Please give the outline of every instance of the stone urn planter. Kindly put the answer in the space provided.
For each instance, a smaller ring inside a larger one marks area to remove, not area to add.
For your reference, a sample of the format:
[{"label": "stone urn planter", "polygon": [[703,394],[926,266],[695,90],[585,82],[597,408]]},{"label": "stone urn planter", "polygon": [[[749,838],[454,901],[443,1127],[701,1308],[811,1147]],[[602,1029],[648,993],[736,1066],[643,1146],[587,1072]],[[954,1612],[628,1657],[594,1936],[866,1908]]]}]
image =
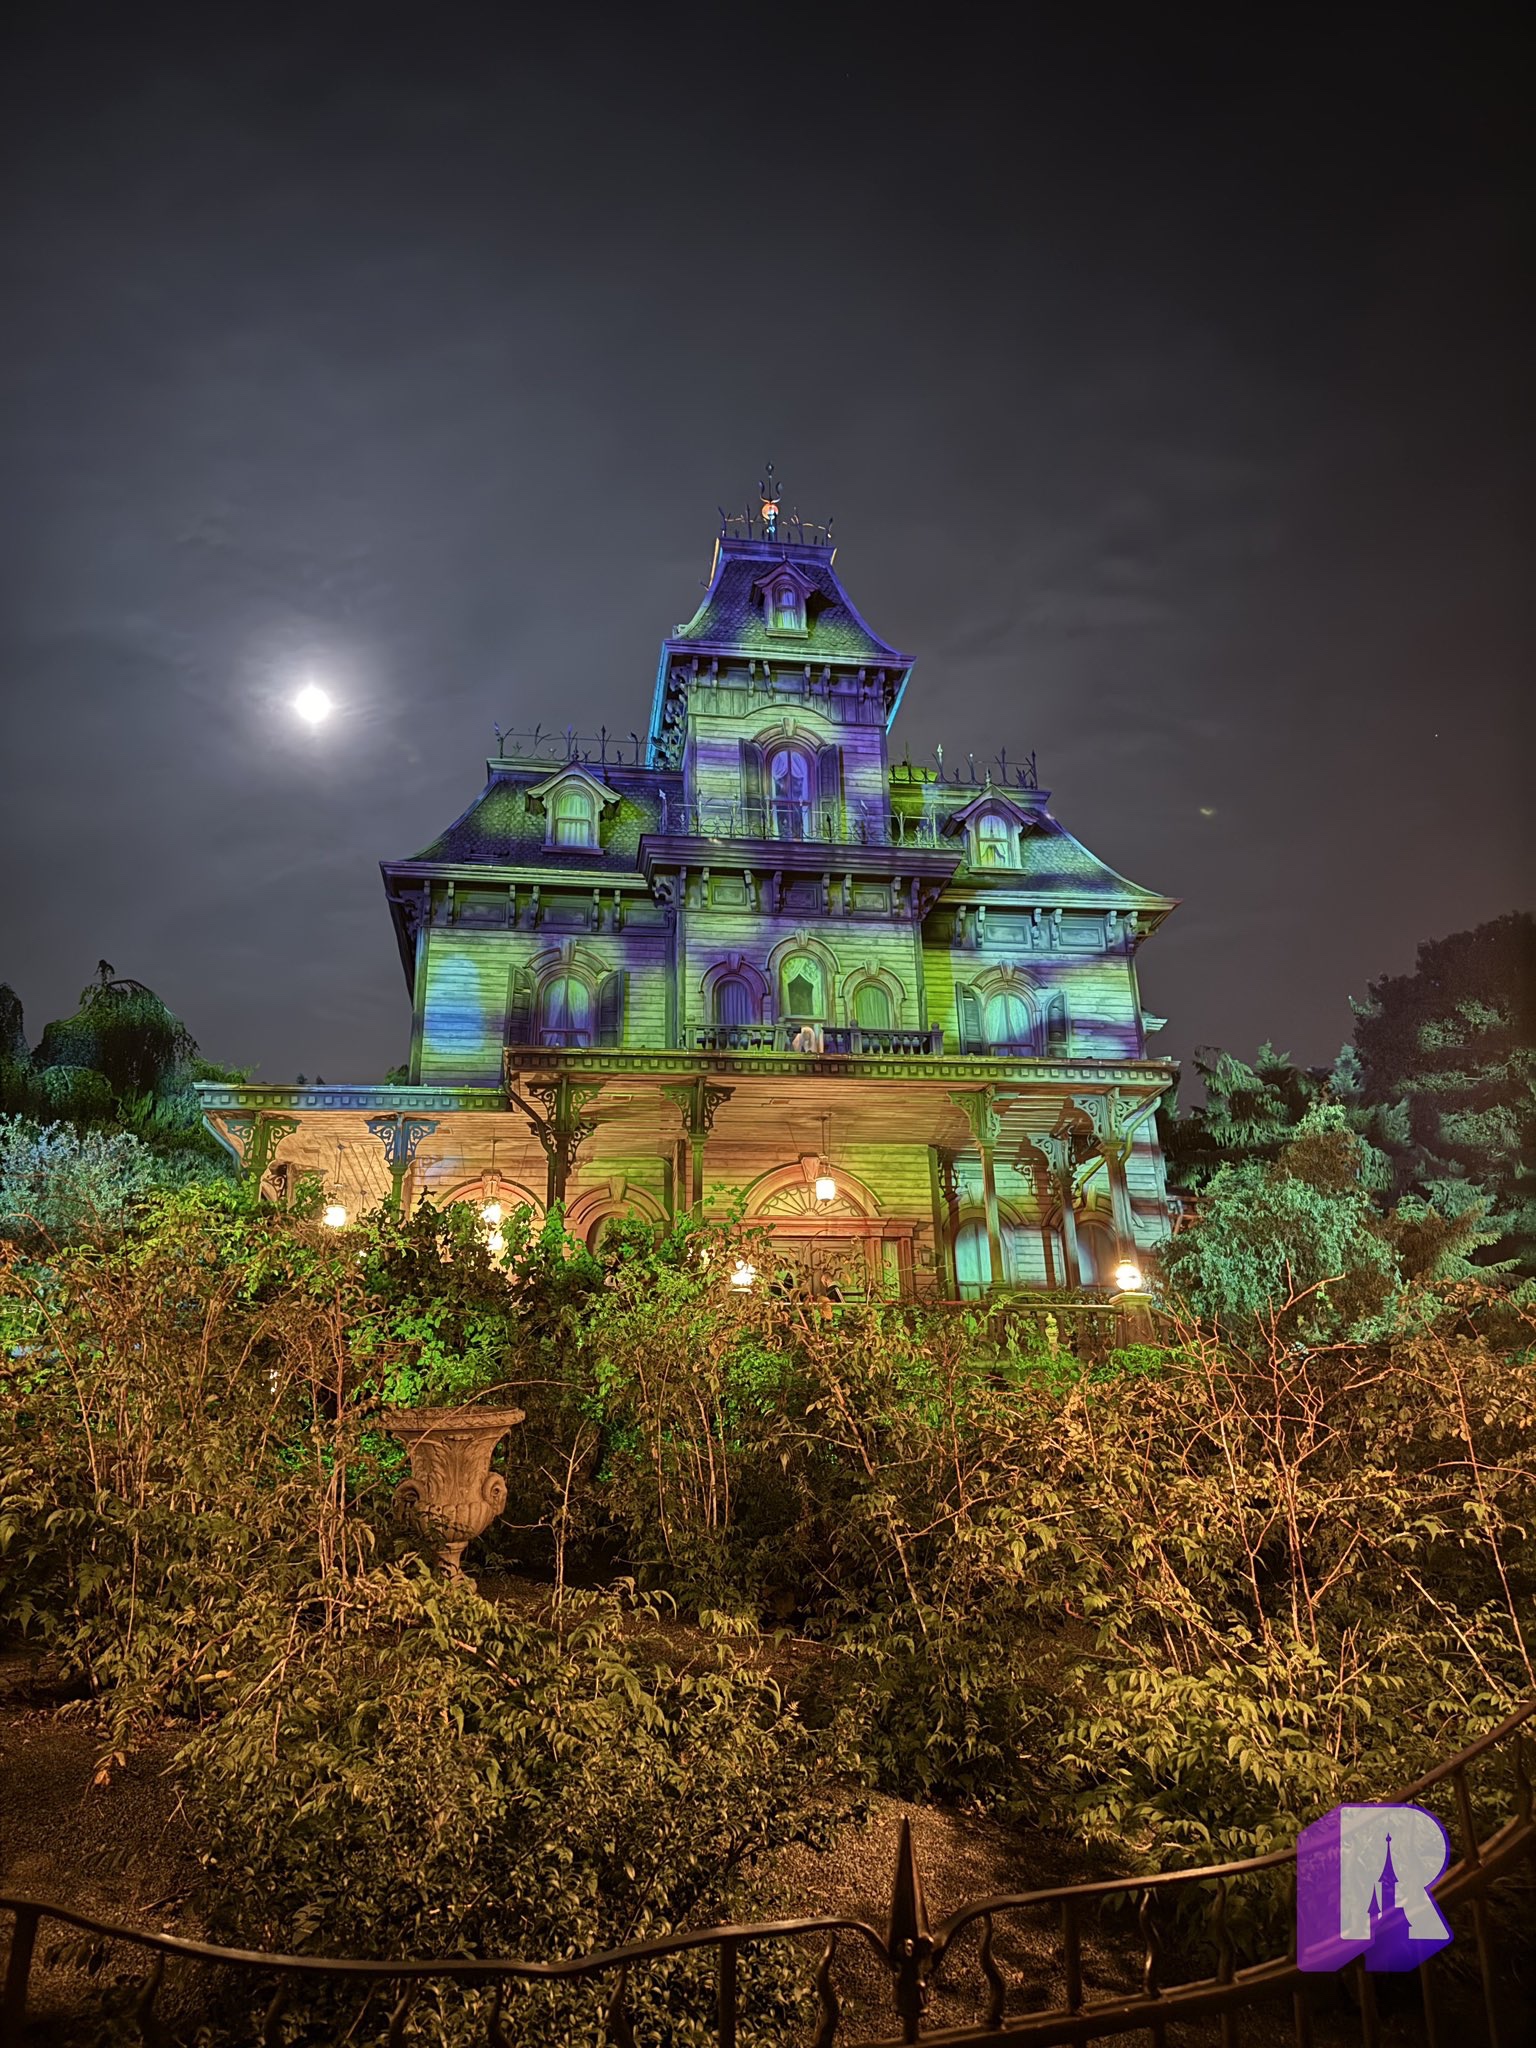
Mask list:
[{"label": "stone urn planter", "polygon": [[397,1486],[393,1498],[395,1514],[432,1552],[444,1577],[463,1578],[462,1557],[466,1544],[481,1534],[504,1509],[507,1493],[505,1478],[491,1470],[491,1456],[499,1440],[526,1417],[521,1408],[431,1407],[386,1410],[383,1427],[408,1449],[411,1474]]}]

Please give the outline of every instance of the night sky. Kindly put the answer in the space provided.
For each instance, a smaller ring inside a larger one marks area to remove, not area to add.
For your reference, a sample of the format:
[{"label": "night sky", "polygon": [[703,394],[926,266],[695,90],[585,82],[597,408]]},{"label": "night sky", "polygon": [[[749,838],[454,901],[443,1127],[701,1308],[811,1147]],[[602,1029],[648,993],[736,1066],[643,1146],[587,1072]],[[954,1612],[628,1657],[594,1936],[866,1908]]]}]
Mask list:
[{"label": "night sky", "polygon": [[[376,862],[415,853],[479,792],[493,722],[644,730],[660,638],[695,609],[723,504],[740,504],[770,458],[806,517],[836,516],[839,572],[875,629],[918,658],[895,749],[1036,753],[1055,814],[1113,866],[1184,903],[1142,955],[1144,1001],[1171,1020],[1159,1050],[1274,1040],[1308,1062],[1332,1056],[1370,977],[1411,967],[1415,943],[1530,903],[1531,407],[1520,138],[1528,120],[1512,10],[1297,9],[389,6],[34,5],[14,6],[0,51],[0,849],[0,976],[19,987],[33,1037],[106,959],[164,995],[212,1057],[255,1066],[261,1079],[375,1080],[408,1053],[408,1008]],[[311,676],[343,707],[316,733],[287,708]]]}]

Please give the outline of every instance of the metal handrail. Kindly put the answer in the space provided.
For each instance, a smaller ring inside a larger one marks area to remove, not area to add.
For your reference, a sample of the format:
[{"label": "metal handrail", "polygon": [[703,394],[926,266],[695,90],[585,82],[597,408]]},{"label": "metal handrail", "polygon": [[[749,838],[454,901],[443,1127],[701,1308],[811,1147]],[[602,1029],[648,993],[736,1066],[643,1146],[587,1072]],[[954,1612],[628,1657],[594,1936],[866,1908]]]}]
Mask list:
[{"label": "metal handrail", "polygon": [[881,803],[826,803],[816,799],[743,801],[729,798],[682,801],[662,791],[660,829],[662,836],[708,839],[714,841],[767,841],[784,845],[810,844],[951,850],[959,857],[959,842],[944,835],[942,818],[930,812],[915,816],[894,812]]}]

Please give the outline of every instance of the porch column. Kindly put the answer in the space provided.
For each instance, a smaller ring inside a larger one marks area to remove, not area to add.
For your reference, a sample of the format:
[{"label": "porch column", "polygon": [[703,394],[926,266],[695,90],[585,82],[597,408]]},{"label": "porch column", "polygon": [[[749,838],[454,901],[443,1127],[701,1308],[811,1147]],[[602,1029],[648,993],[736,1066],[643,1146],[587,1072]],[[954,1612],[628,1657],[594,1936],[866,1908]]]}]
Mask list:
[{"label": "porch column", "polygon": [[1000,1118],[996,1110],[994,1090],[989,1087],[977,1090],[951,1093],[949,1098],[965,1115],[981,1159],[991,1282],[993,1288],[1001,1286],[1006,1278],[1001,1237],[995,1174],[995,1150],[1000,1133]]},{"label": "porch column", "polygon": [[979,1145],[982,1163],[985,1213],[993,1288],[1004,1285],[1006,1274],[1001,1237],[995,1176],[994,1143],[984,1142]]},{"label": "porch column", "polygon": [[1075,1219],[1076,1170],[1074,1140],[1069,1132],[1061,1132],[1038,1138],[1037,1142],[1048,1163],[1048,1181],[1061,1210],[1061,1233],[1065,1286],[1074,1290],[1081,1286],[1081,1269]]},{"label": "porch column", "polygon": [[1134,1221],[1128,1188],[1127,1167],[1132,1141],[1128,1136],[1118,1135],[1101,1140],[1100,1150],[1105,1160],[1111,1203],[1111,1209],[1117,1244],[1117,1259],[1136,1264],[1136,1251]]},{"label": "porch column", "polygon": [[402,1194],[406,1177],[414,1161],[422,1139],[438,1130],[438,1119],[417,1117],[398,1111],[367,1118],[365,1127],[383,1146],[392,1186],[385,1205],[398,1216],[403,1210]]},{"label": "porch column", "polygon": [[692,1213],[697,1216],[703,1213],[704,1167],[707,1142],[718,1108],[734,1092],[731,1088],[714,1085],[700,1077],[692,1082],[664,1088],[663,1093],[678,1106],[684,1121],[688,1154],[689,1205]]},{"label": "porch column", "polygon": [[959,1188],[955,1154],[937,1146],[929,1146],[930,1192],[940,1284],[943,1296],[946,1300],[958,1300],[957,1241],[959,1222]]}]

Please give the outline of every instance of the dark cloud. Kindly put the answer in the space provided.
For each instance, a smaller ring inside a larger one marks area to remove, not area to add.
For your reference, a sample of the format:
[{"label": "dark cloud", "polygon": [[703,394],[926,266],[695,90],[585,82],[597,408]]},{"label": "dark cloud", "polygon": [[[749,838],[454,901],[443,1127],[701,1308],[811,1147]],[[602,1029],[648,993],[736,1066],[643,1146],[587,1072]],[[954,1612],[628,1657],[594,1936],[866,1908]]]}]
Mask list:
[{"label": "dark cloud", "polygon": [[[847,584],[877,628],[920,657],[897,746],[1037,752],[1059,816],[1116,867],[1185,901],[1143,962],[1169,1050],[1276,1035],[1302,1057],[1325,1058],[1350,1027],[1345,995],[1409,963],[1414,942],[1528,900],[1526,481],[1519,68],[1499,18],[1470,9],[1423,26],[1367,9],[1314,33],[1291,12],[1178,18],[1143,9],[976,11],[947,25],[896,10],[515,9],[373,4],[313,8],[33,7],[13,12],[1,64],[0,252],[7,331],[0,382],[4,959],[35,1023],[66,1006],[101,954],[163,990],[211,1051],[262,1069],[372,1077],[404,1053],[405,1001],[374,862],[423,845],[475,794],[492,721],[642,725],[660,636],[694,608],[719,502],[740,496],[772,455],[806,512],[836,512]],[[294,729],[284,702],[313,671],[345,706],[318,736]]]}]

